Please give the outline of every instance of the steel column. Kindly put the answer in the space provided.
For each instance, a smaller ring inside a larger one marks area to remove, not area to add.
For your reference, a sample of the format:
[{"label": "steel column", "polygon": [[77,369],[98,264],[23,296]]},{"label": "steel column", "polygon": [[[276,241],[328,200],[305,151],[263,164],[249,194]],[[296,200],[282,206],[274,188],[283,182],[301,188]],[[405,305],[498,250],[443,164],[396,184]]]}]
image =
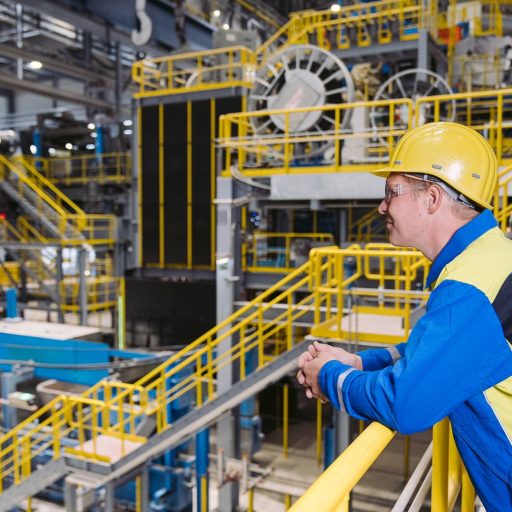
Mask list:
[{"label": "steel column", "polygon": [[63,262],[62,249],[57,249],[56,258],[56,289],[55,298],[57,310],[58,320],[59,324],[64,322],[64,316],[62,306],[61,288],[61,284],[63,281],[63,270],[62,266]]},{"label": "steel column", "polygon": [[84,249],[79,249],[78,260],[79,282],[79,308],[80,324],[86,326],[88,318],[87,301],[87,281],[85,273],[86,269],[86,261],[87,251]]},{"label": "steel column", "polygon": [[[235,286],[234,229],[232,203],[234,193],[232,180],[227,178],[217,178],[217,199],[216,252],[217,256],[216,265],[216,319],[219,324],[234,312]],[[221,456],[228,458],[235,457],[235,429],[239,426],[234,424],[232,415],[227,413],[217,424],[217,445]],[[238,503],[239,486],[237,482],[226,482],[219,488],[219,512],[231,512],[237,509]],[[233,383],[233,369],[231,363],[218,371],[218,378],[217,391],[219,396],[231,388]],[[219,356],[231,349],[232,341],[230,336],[221,342],[218,350]]]}]

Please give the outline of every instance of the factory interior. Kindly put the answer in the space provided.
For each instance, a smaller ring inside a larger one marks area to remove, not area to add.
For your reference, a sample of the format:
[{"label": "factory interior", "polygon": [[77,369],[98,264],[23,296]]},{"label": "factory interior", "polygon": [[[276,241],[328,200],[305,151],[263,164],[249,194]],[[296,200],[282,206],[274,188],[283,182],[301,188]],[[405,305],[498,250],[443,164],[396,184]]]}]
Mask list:
[{"label": "factory interior", "polygon": [[431,264],[417,249],[389,245],[384,220],[377,208],[384,195],[384,180],[371,172],[385,166],[398,140],[408,129],[437,121],[453,121],[476,129],[496,153],[499,170],[492,211],[501,229],[512,238],[512,0],[18,0],[0,0],[0,405],[0,511],[315,512],[302,498],[309,494],[317,512],[483,511],[455,446],[447,419],[421,434],[401,435],[378,424],[356,420],[317,399],[308,399],[296,379],[297,358],[314,339],[355,351],[401,343],[424,313],[429,294],[424,284]]}]

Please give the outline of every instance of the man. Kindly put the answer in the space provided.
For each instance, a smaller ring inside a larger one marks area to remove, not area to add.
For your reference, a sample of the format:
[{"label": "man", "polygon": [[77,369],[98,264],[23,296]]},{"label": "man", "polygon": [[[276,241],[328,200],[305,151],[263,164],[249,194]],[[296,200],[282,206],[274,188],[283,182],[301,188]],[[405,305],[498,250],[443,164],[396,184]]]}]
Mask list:
[{"label": "man", "polygon": [[407,343],[387,348],[369,350],[354,354],[316,342],[300,357],[298,379],[305,387],[307,396],[328,399],[339,409],[359,419],[376,421],[405,434],[425,430],[448,415],[459,451],[478,494],[488,512],[512,511],[512,244],[499,229],[489,209],[497,178],[496,159],[486,140],[473,130],[458,123],[430,123],[407,132],[397,145],[388,167],[378,173],[387,177],[384,199],[378,209],[385,216],[390,242],[397,246],[414,246],[433,262],[426,283],[432,290],[425,314],[412,330]]}]

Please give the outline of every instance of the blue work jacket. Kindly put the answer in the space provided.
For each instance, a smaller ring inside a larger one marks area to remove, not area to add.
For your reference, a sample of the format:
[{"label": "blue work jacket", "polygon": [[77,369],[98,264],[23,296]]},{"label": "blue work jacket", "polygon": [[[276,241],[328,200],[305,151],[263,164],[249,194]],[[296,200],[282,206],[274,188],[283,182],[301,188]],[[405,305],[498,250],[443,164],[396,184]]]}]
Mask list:
[{"label": "blue work jacket", "polygon": [[321,389],[336,407],[359,419],[377,421],[404,434],[425,430],[448,415],[450,419],[456,444],[478,494],[488,512],[512,511],[512,244],[498,227],[492,214],[487,209],[457,231],[433,262],[427,282],[432,291],[427,304],[426,312],[413,329],[407,342],[387,348],[366,350],[359,353],[364,369],[360,371],[336,361],[329,361],[322,367],[318,378]]}]

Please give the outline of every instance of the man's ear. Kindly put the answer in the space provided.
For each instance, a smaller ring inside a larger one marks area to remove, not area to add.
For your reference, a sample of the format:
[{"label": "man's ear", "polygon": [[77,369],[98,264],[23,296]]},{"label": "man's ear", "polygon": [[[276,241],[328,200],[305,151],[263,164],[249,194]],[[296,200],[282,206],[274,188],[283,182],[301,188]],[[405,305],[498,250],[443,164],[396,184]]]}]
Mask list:
[{"label": "man's ear", "polygon": [[444,193],[441,187],[436,184],[432,184],[427,188],[426,192],[427,208],[430,213],[435,213],[439,208],[443,199]]}]

